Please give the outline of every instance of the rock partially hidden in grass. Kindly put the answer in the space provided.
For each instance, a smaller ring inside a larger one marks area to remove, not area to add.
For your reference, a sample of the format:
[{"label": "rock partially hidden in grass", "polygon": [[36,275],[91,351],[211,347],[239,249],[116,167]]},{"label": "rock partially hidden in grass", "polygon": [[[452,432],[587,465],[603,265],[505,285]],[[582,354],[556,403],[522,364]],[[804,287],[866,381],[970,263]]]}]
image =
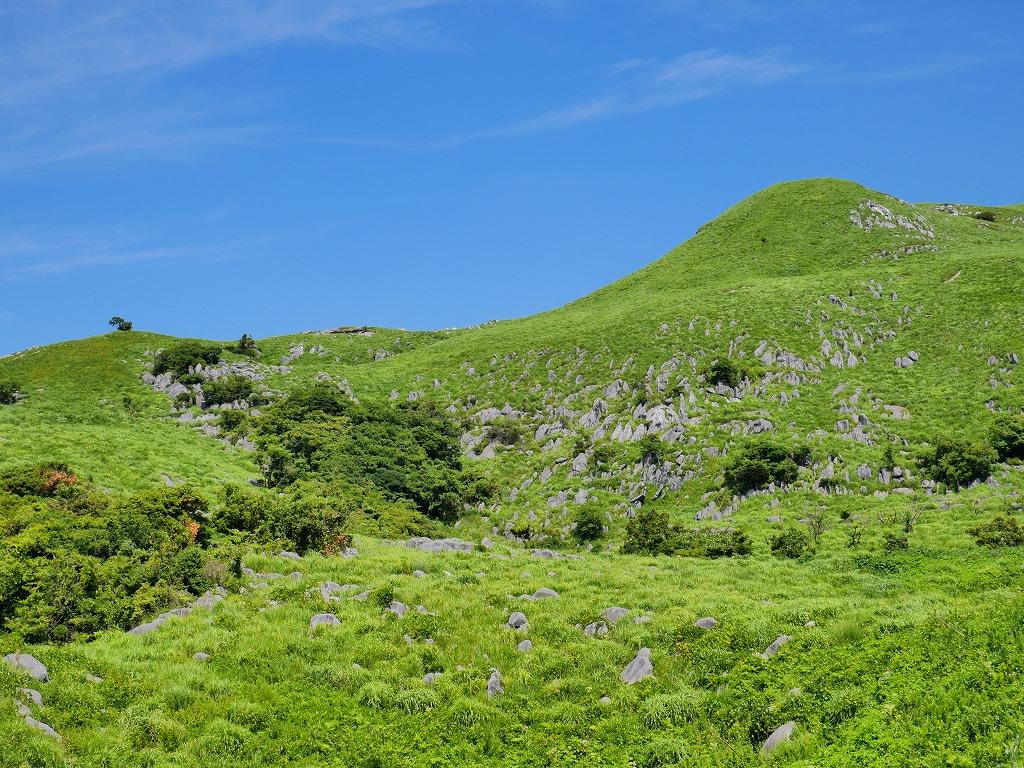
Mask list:
[{"label": "rock partially hidden in grass", "polygon": [[41,682],[47,682],[49,679],[49,673],[45,665],[44,665],[32,655],[12,653],[4,656],[4,662],[17,669],[21,669],[33,678]]},{"label": "rock partially hidden in grass", "polygon": [[207,661],[211,658],[210,655],[204,652],[198,652],[194,654],[194,660],[201,662]]},{"label": "rock partially hidden in grass", "polygon": [[525,653],[531,651],[533,648],[533,644],[531,640],[526,639],[517,644],[517,651],[521,653]]},{"label": "rock partially hidden in grass", "polygon": [[716,627],[718,623],[716,619],[712,617],[704,617],[697,620],[694,625],[699,628],[708,630]]},{"label": "rock partially hidden in grass", "polygon": [[602,615],[607,622],[614,624],[628,614],[628,609],[620,607],[608,607],[602,613]]},{"label": "rock partially hidden in grass", "polygon": [[493,698],[502,695],[504,692],[501,674],[497,668],[491,670],[491,674],[487,684],[487,694],[488,698]]},{"label": "rock partially hidden in grass", "polygon": [[603,622],[594,622],[587,625],[583,630],[584,634],[589,637],[598,636],[602,637],[607,635],[609,631],[607,624]]},{"label": "rock partially hidden in grass", "polygon": [[761,748],[762,753],[769,753],[783,743],[789,740],[796,726],[795,722],[789,721],[775,729],[764,742]]},{"label": "rock partially hidden in grass", "polygon": [[559,593],[552,589],[544,587],[537,589],[532,596],[534,600],[553,598],[557,598],[560,597]]},{"label": "rock partially hidden in grass", "polygon": [[784,644],[788,643],[792,639],[791,636],[785,635],[780,635],[776,640],[772,642],[760,656],[765,659],[770,658],[776,654]]},{"label": "rock partially hidden in grass", "polygon": [[23,697],[30,701],[35,705],[40,707],[43,705],[43,701],[41,693],[33,689],[27,688],[19,688],[18,691]]},{"label": "rock partially hidden in grass", "polygon": [[518,630],[527,628],[529,625],[526,615],[521,612],[514,612],[509,617],[506,624],[511,628]]},{"label": "rock partially hidden in grass", "polygon": [[59,741],[63,738],[49,725],[43,722],[37,720],[30,716],[25,716],[24,718],[27,725],[32,728],[38,730],[51,737]]},{"label": "rock partially hidden in grass", "polygon": [[651,652],[649,648],[641,648],[634,659],[626,667],[621,674],[621,678],[628,686],[637,683],[653,674],[653,665],[650,659]]},{"label": "rock partially hidden in grass", "polygon": [[279,557],[297,560],[301,559],[301,557],[298,553],[290,551],[282,551],[279,553]]},{"label": "rock partially hidden in grass", "polygon": [[400,618],[401,618],[407,613],[409,609],[407,605],[394,599],[389,605],[387,610],[393,613]]},{"label": "rock partially hidden in grass", "polygon": [[314,630],[320,626],[336,626],[341,624],[340,620],[333,614],[329,613],[321,613],[313,616],[310,620],[310,630]]},{"label": "rock partially hidden in grass", "polygon": [[442,677],[443,673],[439,672],[427,672],[423,677],[423,682],[426,684],[431,685]]}]

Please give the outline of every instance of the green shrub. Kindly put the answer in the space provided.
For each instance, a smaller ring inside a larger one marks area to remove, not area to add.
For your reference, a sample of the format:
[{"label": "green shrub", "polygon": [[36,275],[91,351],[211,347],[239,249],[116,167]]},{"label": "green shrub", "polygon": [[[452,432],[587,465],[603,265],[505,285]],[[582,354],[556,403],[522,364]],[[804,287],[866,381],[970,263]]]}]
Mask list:
[{"label": "green shrub", "polygon": [[741,383],[745,375],[744,371],[736,361],[729,359],[717,359],[708,366],[705,372],[705,378],[709,383],[714,385],[723,384],[735,388]]},{"label": "green shrub", "polygon": [[671,553],[669,517],[666,512],[652,508],[642,508],[627,522],[625,540],[621,548],[622,552],[628,554],[646,554],[651,555]]},{"label": "green shrub", "polygon": [[497,442],[503,445],[509,446],[514,445],[522,439],[524,432],[522,425],[515,421],[507,418],[501,418],[495,420],[486,427],[485,432],[485,437],[488,441]]},{"label": "green shrub", "polygon": [[205,403],[209,405],[230,403],[250,399],[255,389],[254,383],[246,377],[235,375],[230,375],[206,382],[202,386]]},{"label": "green shrub", "polygon": [[746,444],[735,451],[728,457],[724,472],[724,485],[734,493],[742,494],[752,490],[764,488],[773,482],[780,485],[793,483],[798,479],[799,465],[807,463],[810,457],[809,450],[804,447],[792,448],[767,439],[757,439]]},{"label": "green shrub", "polygon": [[1004,515],[1000,515],[987,522],[968,529],[968,533],[973,536],[979,546],[998,547],[1014,547],[1024,545],[1024,529],[1017,519]]},{"label": "green shrub", "polygon": [[208,365],[216,364],[220,360],[221,347],[207,342],[187,340],[174,343],[157,354],[154,364],[154,373],[159,375],[168,371],[180,376],[187,374],[189,367],[199,364]]},{"label": "green shrub", "polygon": [[972,481],[986,478],[991,472],[992,466],[998,457],[996,452],[991,446],[981,443],[973,443],[957,438],[940,437],[935,442],[934,446],[922,456],[921,465],[925,472],[933,479],[953,487],[967,487]]},{"label": "green shrub", "polygon": [[573,535],[578,541],[585,542],[595,541],[604,535],[604,521],[603,516],[596,505],[588,504],[579,508],[574,515],[574,524]]},{"label": "green shrub", "polygon": [[990,439],[992,446],[1001,460],[1006,460],[1011,458],[1024,459],[1024,414],[1002,414],[997,416],[990,430]]},{"label": "green shrub", "polygon": [[621,551],[625,553],[657,555],[662,554],[714,558],[749,555],[752,551],[751,539],[743,532],[734,528],[680,528],[669,524],[667,513],[649,508],[643,508],[627,523],[625,540]]},{"label": "green shrub", "polygon": [[807,551],[810,542],[808,534],[799,529],[790,527],[783,530],[771,537],[769,541],[770,550],[775,557],[794,559],[801,557]]},{"label": "green shrub", "polygon": [[736,528],[691,528],[675,530],[671,539],[673,553],[696,557],[717,558],[749,555],[752,551],[752,542],[748,535]]},{"label": "green shrub", "polygon": [[989,222],[995,222],[997,218],[995,213],[991,211],[979,211],[973,216],[977,219]]},{"label": "green shrub", "polygon": [[68,465],[62,462],[45,462],[33,465],[17,465],[0,471],[0,488],[17,496],[52,497],[62,485],[72,485],[78,482],[77,476],[73,473]]},{"label": "green shrub", "polygon": [[887,552],[895,552],[909,549],[909,543],[908,538],[905,534],[897,532],[888,531],[883,534],[883,549]]},{"label": "green shrub", "polygon": [[248,334],[244,333],[236,344],[225,346],[225,350],[250,357],[258,357],[261,353],[253,337]]},{"label": "green shrub", "polygon": [[646,434],[637,444],[641,459],[644,463],[651,464],[660,464],[664,459],[667,449],[666,443],[655,434]]},{"label": "green shrub", "polygon": [[608,464],[614,459],[615,451],[610,442],[602,442],[594,446],[592,456],[592,460],[595,466],[603,466]]},{"label": "green shrub", "polygon": [[17,383],[9,380],[0,380],[0,405],[10,405],[17,402],[19,395],[19,388]]}]

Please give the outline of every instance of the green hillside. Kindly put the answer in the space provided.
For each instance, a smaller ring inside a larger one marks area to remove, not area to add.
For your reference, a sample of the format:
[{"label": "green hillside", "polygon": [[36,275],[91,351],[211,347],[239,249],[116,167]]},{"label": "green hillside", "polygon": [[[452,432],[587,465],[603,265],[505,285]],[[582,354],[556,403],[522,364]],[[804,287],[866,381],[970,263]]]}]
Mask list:
[{"label": "green hillside", "polygon": [[[14,704],[26,680],[0,664],[0,765],[502,765],[507,766],[1016,765],[1024,723],[1019,693],[1022,640],[1020,493],[1024,435],[1020,356],[1024,356],[1024,207],[909,203],[848,181],[819,179],[778,184],[740,202],[657,262],[588,296],[541,315],[449,331],[341,328],[256,340],[257,358],[217,341],[210,363],[161,374],[179,339],[131,330],[0,357],[0,380],[16,383],[20,399],[0,408],[0,593],[0,652],[30,651],[51,669],[36,716],[56,728],[64,740],[29,730]],[[121,631],[216,586],[226,599],[140,638]],[[465,552],[426,552],[398,542],[419,533],[468,541]],[[48,597],[89,574],[101,585],[63,612]],[[650,649],[654,676],[628,686],[619,675],[642,647]],[[40,490],[17,490],[27,464],[62,462]],[[184,517],[211,539],[182,541],[176,517],[194,493],[206,500]],[[785,723],[794,723],[791,738],[769,753],[761,744]],[[209,406],[224,381],[243,387],[225,408]],[[162,529],[144,546],[125,521]],[[341,625],[309,630],[312,615],[334,613]],[[329,581],[356,587],[333,601],[320,588]],[[759,654],[783,634],[792,639],[768,659]],[[115,572],[132,575],[129,593],[112,586]],[[307,548],[303,514],[321,526]],[[550,601],[526,599],[542,586],[559,591]],[[505,626],[515,611],[526,613],[527,630]],[[601,613],[614,605],[629,611],[616,623]],[[304,556],[293,563],[275,554],[294,547]],[[403,617],[387,609],[393,599],[411,608]],[[995,518],[995,542],[977,528]],[[486,691],[496,668],[504,691]]]}]

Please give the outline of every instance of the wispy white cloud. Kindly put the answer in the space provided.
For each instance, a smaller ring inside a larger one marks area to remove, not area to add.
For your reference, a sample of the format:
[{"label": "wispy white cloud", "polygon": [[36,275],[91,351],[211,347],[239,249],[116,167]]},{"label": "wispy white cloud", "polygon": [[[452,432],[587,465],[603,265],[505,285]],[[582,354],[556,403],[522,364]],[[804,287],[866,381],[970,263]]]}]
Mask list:
[{"label": "wispy white cloud", "polygon": [[157,243],[124,231],[115,231],[67,234],[56,236],[28,234],[9,234],[0,240],[0,283],[12,283],[50,277],[73,271],[114,267],[121,267],[150,262],[204,262],[236,258],[265,243],[264,238],[249,238],[223,241],[214,243],[172,244]]},{"label": "wispy white cloud", "polygon": [[201,90],[175,96],[155,87],[170,77],[212,61],[270,47],[297,43],[391,48],[443,44],[444,36],[423,12],[460,0],[89,0],[31,0],[27,2],[0,4],[0,108],[8,133],[0,149],[0,170],[9,171],[103,155],[165,154],[247,139],[259,128],[204,101]]},{"label": "wispy white cloud", "polygon": [[791,61],[780,50],[747,55],[734,54],[713,50],[702,50],[685,54],[670,60],[628,59],[610,67],[612,80],[606,93],[504,124],[432,139],[428,138],[411,139],[350,136],[319,136],[310,140],[367,147],[410,150],[438,150],[489,139],[535,134],[570,127],[632,113],[640,113],[707,98],[730,89],[746,87],[765,87],[797,76],[809,70],[808,65]]}]

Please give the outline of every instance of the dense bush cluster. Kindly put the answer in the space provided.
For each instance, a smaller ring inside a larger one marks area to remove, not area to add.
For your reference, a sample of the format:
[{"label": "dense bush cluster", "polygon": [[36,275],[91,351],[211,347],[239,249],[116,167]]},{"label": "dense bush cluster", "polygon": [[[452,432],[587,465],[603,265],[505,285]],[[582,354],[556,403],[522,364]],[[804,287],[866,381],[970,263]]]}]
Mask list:
[{"label": "dense bush cluster", "polygon": [[214,365],[219,361],[222,348],[218,345],[200,341],[185,340],[174,343],[157,354],[154,363],[154,373],[158,375],[167,372],[171,372],[180,377],[187,374],[189,367],[199,364],[208,365]]},{"label": "dense bush cluster", "polygon": [[237,375],[231,375],[208,381],[203,384],[203,394],[204,400],[207,405],[230,403],[243,400],[248,401],[252,404],[255,387],[254,382],[245,377]]},{"label": "dense bush cluster", "polygon": [[769,538],[769,547],[773,555],[780,558],[795,559],[803,555],[810,546],[810,536],[805,532],[797,528],[788,527]]},{"label": "dense bush cluster", "polygon": [[1000,460],[1017,459],[1024,459],[1024,414],[1002,414],[997,416],[990,430],[990,441]]},{"label": "dense bush cluster", "polygon": [[17,383],[7,380],[0,380],[0,405],[8,405],[13,404],[17,401],[19,391]]},{"label": "dense bush cluster", "polygon": [[48,464],[6,471],[0,479],[0,630],[14,633],[31,642],[62,641],[93,634],[107,627],[128,627],[162,609],[179,603],[189,594],[199,594],[214,585],[219,576],[206,551],[209,537],[206,500],[185,487],[164,488],[117,500],[87,485],[64,465]]},{"label": "dense bush cluster", "polygon": [[809,463],[810,453],[806,447],[792,447],[764,439],[750,442],[738,449],[730,455],[724,471],[724,485],[738,495],[773,484],[780,485],[790,484],[797,479],[800,466]]},{"label": "dense bush cluster", "polygon": [[958,438],[940,437],[929,450],[924,453],[920,460],[921,467],[931,478],[953,488],[968,486],[972,481],[985,479],[991,472],[992,466],[998,458],[996,450],[986,443],[974,443]]},{"label": "dense bush cluster", "polygon": [[748,555],[752,552],[751,541],[746,534],[736,528],[694,528],[678,527],[670,523],[667,512],[651,508],[643,508],[627,523],[625,540],[622,549],[622,553],[655,555],[659,554],[714,558]]},{"label": "dense bush cluster", "polygon": [[344,482],[348,487],[370,489],[393,501],[409,501],[420,513],[437,520],[453,520],[458,516],[464,503],[482,500],[479,495],[488,493],[488,484],[477,482],[462,470],[458,428],[438,406],[422,400],[411,403],[392,404],[371,402],[358,403],[333,386],[318,384],[295,392],[271,406],[253,425],[266,484],[282,488],[305,478],[332,484]]},{"label": "dense bush cluster", "polygon": [[968,529],[968,533],[973,536],[979,546],[1000,547],[1020,546],[1024,545],[1024,528],[1016,518],[1003,515],[998,516],[987,522]]}]

